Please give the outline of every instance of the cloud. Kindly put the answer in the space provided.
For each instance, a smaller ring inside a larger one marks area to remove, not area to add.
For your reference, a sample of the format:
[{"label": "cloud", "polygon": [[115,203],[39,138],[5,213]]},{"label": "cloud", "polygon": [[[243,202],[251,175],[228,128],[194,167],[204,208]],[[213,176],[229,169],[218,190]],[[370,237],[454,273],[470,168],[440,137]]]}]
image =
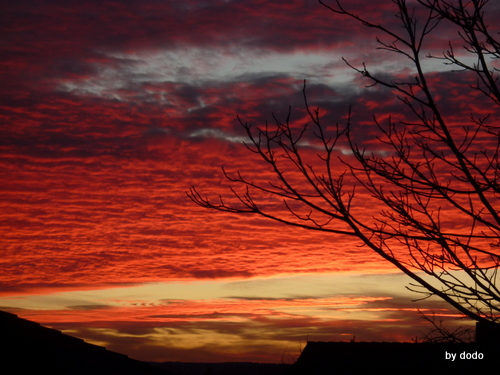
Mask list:
[{"label": "cloud", "polygon": [[[248,138],[235,116],[257,127],[285,120],[291,105],[291,125],[294,130],[310,121],[305,110],[302,92],[304,78],[310,109],[319,108],[326,135],[334,135],[336,122],[344,126],[351,105],[353,141],[378,156],[390,156],[393,150],[375,137],[381,135],[373,117],[384,127],[391,121],[414,121],[414,116],[388,88],[374,86],[343,63],[342,56],[358,68],[365,62],[370,72],[386,80],[413,81],[415,73],[408,65],[409,60],[376,49],[375,33],[367,35],[363,26],[308,1],[183,1],[61,2],[12,2],[3,7],[0,22],[5,41],[1,46],[0,119],[3,127],[0,142],[1,201],[0,206],[1,257],[0,292],[3,296],[51,295],[61,291],[83,291],[159,282],[231,280],[234,288],[251,285],[256,279],[280,276],[359,272],[387,274],[396,270],[353,238],[293,228],[253,216],[238,216],[208,211],[194,205],[184,193],[194,184],[204,195],[217,199],[221,193],[229,203],[232,197],[221,171],[222,165],[234,177],[238,171],[250,181],[270,187],[269,181],[277,182],[273,171],[240,143]],[[301,290],[297,284],[279,285],[297,295],[245,294],[239,289],[228,295],[236,300],[184,303],[179,302],[138,309],[99,301],[75,300],[53,309],[54,315],[30,311],[22,314],[53,324],[139,356],[161,358],[163,338],[171,339],[170,356],[179,360],[198,352],[201,360],[228,348],[220,342],[235,338],[243,351],[218,357],[225,361],[246,355],[252,360],[276,360],[287,345],[295,346],[298,339],[312,332],[318,339],[362,337],[368,331],[364,340],[393,340],[409,337],[416,333],[415,322],[394,288],[405,281],[393,281],[389,290],[376,294],[367,284],[352,281],[338,284],[345,291],[323,292],[321,299],[332,295],[374,297],[392,297],[372,300],[361,306],[329,307]],[[490,103],[470,89],[471,77],[451,72],[440,61],[432,60],[423,66],[430,71],[427,77],[444,116],[456,133],[471,123],[469,114],[482,118],[491,112]],[[390,2],[346,1],[349,9],[398,29]],[[368,192],[358,188],[352,210],[370,225],[382,214]],[[430,37],[424,51],[439,55],[449,39],[458,44],[459,35],[445,22]],[[321,168],[317,155],[320,146],[312,131],[305,134],[301,145],[305,160]],[[354,162],[345,140],[336,146],[333,173],[341,173],[348,167],[339,160]],[[254,191],[266,210],[295,219],[278,200]],[[173,338],[191,330],[184,343],[207,334],[216,336],[194,348],[177,347]],[[467,222],[443,213],[442,226],[465,231]],[[494,150],[486,134],[479,134],[470,151]],[[302,177],[289,174],[301,191],[310,192]],[[269,357],[259,357],[257,345],[272,349]],[[314,310],[317,316],[292,309],[300,305]],[[321,314],[343,314],[341,320],[329,320]],[[394,252],[407,256],[407,248],[395,247]],[[488,125],[499,121],[495,112],[488,119]],[[346,326],[346,317],[363,315],[363,319],[351,319]],[[128,336],[127,324],[138,330]],[[6,305],[20,308],[21,300]],[[310,210],[298,207],[302,215]],[[388,328],[397,325],[400,333]]]},{"label": "cloud", "polygon": [[[319,341],[325,340],[346,341],[355,336],[357,341],[408,341],[426,331],[430,327],[419,320],[415,307],[408,308],[408,298],[349,296],[338,296],[326,298],[304,298],[274,299],[243,298],[196,300],[171,300],[158,304],[105,308],[99,305],[96,309],[85,305],[71,316],[64,311],[18,311],[22,316],[30,317],[45,324],[94,343],[105,345],[108,349],[126,353],[134,358],[145,360],[174,360],[205,361],[208,354],[212,355],[211,361],[238,360],[242,359],[277,363],[285,350],[293,351],[306,340]],[[434,301],[438,312],[446,315],[447,311],[442,302]],[[447,324],[455,325],[460,323],[446,318]]]}]

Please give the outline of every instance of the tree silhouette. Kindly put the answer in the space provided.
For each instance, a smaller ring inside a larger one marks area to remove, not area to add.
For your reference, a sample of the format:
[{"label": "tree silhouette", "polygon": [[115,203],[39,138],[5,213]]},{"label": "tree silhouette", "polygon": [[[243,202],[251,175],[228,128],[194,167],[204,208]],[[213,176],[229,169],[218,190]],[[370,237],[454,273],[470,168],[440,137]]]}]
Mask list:
[{"label": "tree silhouette", "polygon": [[[500,43],[486,23],[485,16],[488,0],[419,0],[410,8],[406,0],[393,0],[401,28],[396,29],[372,22],[346,9],[341,1],[323,5],[336,14],[348,17],[366,27],[385,35],[389,41],[377,39],[379,49],[404,56],[411,62],[412,76],[402,77],[373,73],[364,65],[360,68],[345,62],[372,85],[389,89],[403,105],[397,121],[390,119],[383,123],[374,118],[379,134],[379,142],[392,150],[387,154],[369,152],[355,141],[353,117],[350,110],[345,125],[333,127],[321,124],[319,110],[309,107],[304,80],[304,102],[311,123],[298,129],[290,122],[290,111],[285,121],[280,121],[273,114],[275,125],[256,128],[238,118],[250,140],[246,148],[259,156],[273,171],[277,181],[266,184],[256,183],[240,174],[232,175],[223,170],[225,176],[232,184],[233,200],[229,203],[221,197],[215,201],[203,196],[193,187],[187,194],[197,204],[203,207],[241,214],[252,213],[293,226],[356,237],[365,247],[378,254],[414,280],[407,288],[427,298],[436,294],[464,315],[477,321],[500,323],[500,292],[497,286],[497,274],[500,263],[500,217],[498,208],[500,168],[499,160],[500,130],[497,113],[500,102],[496,61],[500,56]],[[445,110],[446,98],[439,99],[437,86],[429,83],[437,75],[424,71],[423,62],[438,59],[451,66],[457,72],[450,76],[473,82],[468,88],[470,101],[480,96],[492,105],[489,113],[473,113],[457,122]],[[457,53],[452,41],[442,56],[423,56],[423,45],[445,23],[456,29],[464,49]],[[279,198],[284,210],[269,209],[264,203],[263,193]],[[307,144],[321,149],[315,163],[306,157]],[[343,142],[350,148],[351,158],[340,155],[337,148]],[[368,215],[358,207],[381,207],[377,215]],[[242,193],[233,187],[241,183],[245,188]],[[338,165],[342,163],[344,170],[338,173]]]}]

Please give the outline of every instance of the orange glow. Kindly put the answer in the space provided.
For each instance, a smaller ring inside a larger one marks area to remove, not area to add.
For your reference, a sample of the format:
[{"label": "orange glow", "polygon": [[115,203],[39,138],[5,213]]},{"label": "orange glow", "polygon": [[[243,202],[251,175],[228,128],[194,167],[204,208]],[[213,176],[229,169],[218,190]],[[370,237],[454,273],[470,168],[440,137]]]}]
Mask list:
[{"label": "orange glow", "polygon": [[[424,329],[416,309],[452,319],[456,316],[437,300],[413,304],[404,287],[408,280],[353,238],[284,226],[260,217],[211,212],[194,205],[185,193],[193,184],[207,197],[230,196],[229,184],[221,172],[222,165],[231,176],[238,172],[256,183],[277,182],[273,174],[241,143],[248,140],[235,116],[262,127],[273,115],[282,120],[292,105],[291,126],[296,130],[309,120],[303,104],[302,83],[306,78],[311,108],[319,106],[326,130],[332,133],[336,122],[344,123],[351,104],[356,138],[371,152],[390,152],[375,136],[374,114],[380,122],[404,119],[407,114],[392,94],[377,88],[365,90],[366,82],[344,65],[339,56],[347,56],[354,65],[365,63],[400,78],[413,75],[402,62],[375,51],[363,27],[333,16],[321,6],[307,2],[228,1],[104,2],[43,4],[31,0],[3,5],[5,41],[0,46],[0,130],[0,308],[140,359],[151,360],[221,361],[234,360],[279,362],[284,351],[306,340],[340,340],[354,336],[365,341],[408,341]],[[458,130],[471,112],[482,116],[490,112],[487,102],[470,94],[468,79],[450,81],[449,72],[430,64],[429,82],[437,94],[447,120]],[[355,8],[396,28],[390,1],[345,1]],[[369,193],[360,188],[353,202],[353,210],[370,222],[382,214]],[[432,52],[448,48],[448,36],[457,41],[455,30],[443,28],[426,46]],[[457,216],[447,216],[443,205],[443,227],[467,231],[470,223]],[[281,200],[257,193],[265,207],[286,214]],[[303,144],[306,161],[317,166],[317,144],[312,140]],[[352,160],[346,143],[335,149],[335,159]],[[340,161],[332,166],[334,173],[342,173],[347,167]],[[307,190],[305,180],[295,177],[296,185]],[[407,248],[395,247],[395,252],[407,257]],[[478,138],[476,146],[489,146],[487,139]],[[498,124],[498,113],[487,120]]]}]

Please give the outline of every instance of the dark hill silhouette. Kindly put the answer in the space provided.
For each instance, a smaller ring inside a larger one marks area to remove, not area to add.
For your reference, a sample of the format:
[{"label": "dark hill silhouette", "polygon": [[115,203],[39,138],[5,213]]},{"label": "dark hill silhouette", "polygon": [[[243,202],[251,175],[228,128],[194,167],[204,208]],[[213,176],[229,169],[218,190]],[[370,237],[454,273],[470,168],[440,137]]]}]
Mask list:
[{"label": "dark hill silhouette", "polygon": [[95,375],[163,375],[172,373],[151,366],[147,363],[129,358],[125,355],[107,350],[103,347],[87,343],[81,339],[66,335],[57,330],[44,327],[37,323],[20,318],[14,314],[0,311],[0,332],[2,343],[2,348],[0,352],[0,358],[3,370],[9,369],[10,374],[46,374],[57,375],[61,374],[76,375],[90,374]]},{"label": "dark hill silhouette", "polygon": [[151,363],[155,366],[162,368],[169,369],[174,375],[281,375],[290,365],[286,364],[282,364],[243,362],[204,363],[169,362],[163,363]]}]

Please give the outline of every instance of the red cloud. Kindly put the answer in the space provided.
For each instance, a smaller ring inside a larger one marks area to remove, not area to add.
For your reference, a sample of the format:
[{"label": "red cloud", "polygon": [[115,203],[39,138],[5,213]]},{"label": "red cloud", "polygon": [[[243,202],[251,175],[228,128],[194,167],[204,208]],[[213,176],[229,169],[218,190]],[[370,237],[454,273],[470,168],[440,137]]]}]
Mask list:
[{"label": "red cloud", "polygon": [[[240,144],[245,137],[235,115],[261,126],[274,114],[282,120],[292,104],[292,123],[298,127],[307,121],[301,93],[303,78],[309,78],[307,89],[311,106],[319,106],[329,132],[337,121],[342,122],[351,103],[356,140],[375,152],[387,151],[375,138],[374,115],[382,122],[402,119],[409,115],[391,93],[377,88],[360,91],[366,83],[361,76],[350,82],[329,83],[344,77],[340,57],[345,53],[357,67],[364,62],[376,69],[389,66],[395,78],[408,79],[413,75],[388,54],[374,54],[373,38],[361,26],[334,15],[321,6],[305,1],[213,1],[208,4],[192,0],[159,2],[11,2],[3,7],[0,23],[5,40],[1,47],[0,119],[2,123],[0,166],[0,235],[1,255],[0,293],[4,295],[41,294],[63,290],[84,290],[159,281],[233,278],[335,272],[379,273],[394,271],[386,263],[349,238],[298,229],[253,217],[209,212],[195,206],[184,194],[194,184],[207,196],[216,197],[228,187],[220,166],[266,184],[273,175]],[[157,327],[231,332],[234,328],[242,338],[252,326],[276,339],[270,355],[262,357],[253,345],[220,359],[274,360],[283,353],[282,344],[307,335],[309,326],[319,339],[332,339],[327,335],[360,334],[372,328],[369,321],[345,323],[295,315],[272,309],[317,306],[318,301],[240,301],[180,302],[138,310],[106,307],[77,313],[68,311],[24,312],[25,316],[69,330],[76,328],[83,337],[109,341],[112,348],[122,348],[127,325],[147,334]],[[429,78],[445,117],[460,130],[470,115],[486,116],[489,104],[470,94],[469,81],[456,79],[453,73],[430,73]],[[371,311],[381,323],[366,340],[406,340],[416,332],[407,324],[412,318],[399,307],[375,306]],[[252,67],[252,72],[233,73],[216,80],[202,75],[195,80],[189,67],[206,66],[203,52],[217,54],[217,63],[229,58]],[[350,8],[397,28],[388,2],[348,1]],[[178,69],[156,71],[147,56],[165,52],[178,53]],[[443,25],[425,48],[438,54],[450,36],[455,41],[454,31]],[[377,207],[366,206],[367,194],[359,191],[355,208],[369,220],[381,213]],[[282,64],[255,68],[244,56],[281,56]],[[286,59],[295,53],[313,56],[301,70],[285,70]],[[142,344],[129,350],[145,359],[148,349],[160,360],[157,344]],[[194,351],[169,347],[176,360],[186,359]],[[273,210],[284,210],[280,202],[263,195],[266,205]],[[401,334],[385,330],[393,320],[403,321]],[[315,60],[322,53],[337,53],[330,64]],[[309,160],[317,162],[313,139],[305,152]],[[457,218],[447,217],[442,224],[451,227],[464,226]],[[186,61],[187,51],[200,49],[199,61]],[[201,360],[213,354],[212,349],[197,348]],[[228,316],[251,321],[238,327]],[[475,147],[489,149],[484,139],[478,138]],[[114,334],[96,330],[112,327]],[[337,155],[349,160],[340,147]],[[336,168],[341,172],[346,166],[339,162]],[[499,118],[492,115],[488,120],[494,124]]]}]

